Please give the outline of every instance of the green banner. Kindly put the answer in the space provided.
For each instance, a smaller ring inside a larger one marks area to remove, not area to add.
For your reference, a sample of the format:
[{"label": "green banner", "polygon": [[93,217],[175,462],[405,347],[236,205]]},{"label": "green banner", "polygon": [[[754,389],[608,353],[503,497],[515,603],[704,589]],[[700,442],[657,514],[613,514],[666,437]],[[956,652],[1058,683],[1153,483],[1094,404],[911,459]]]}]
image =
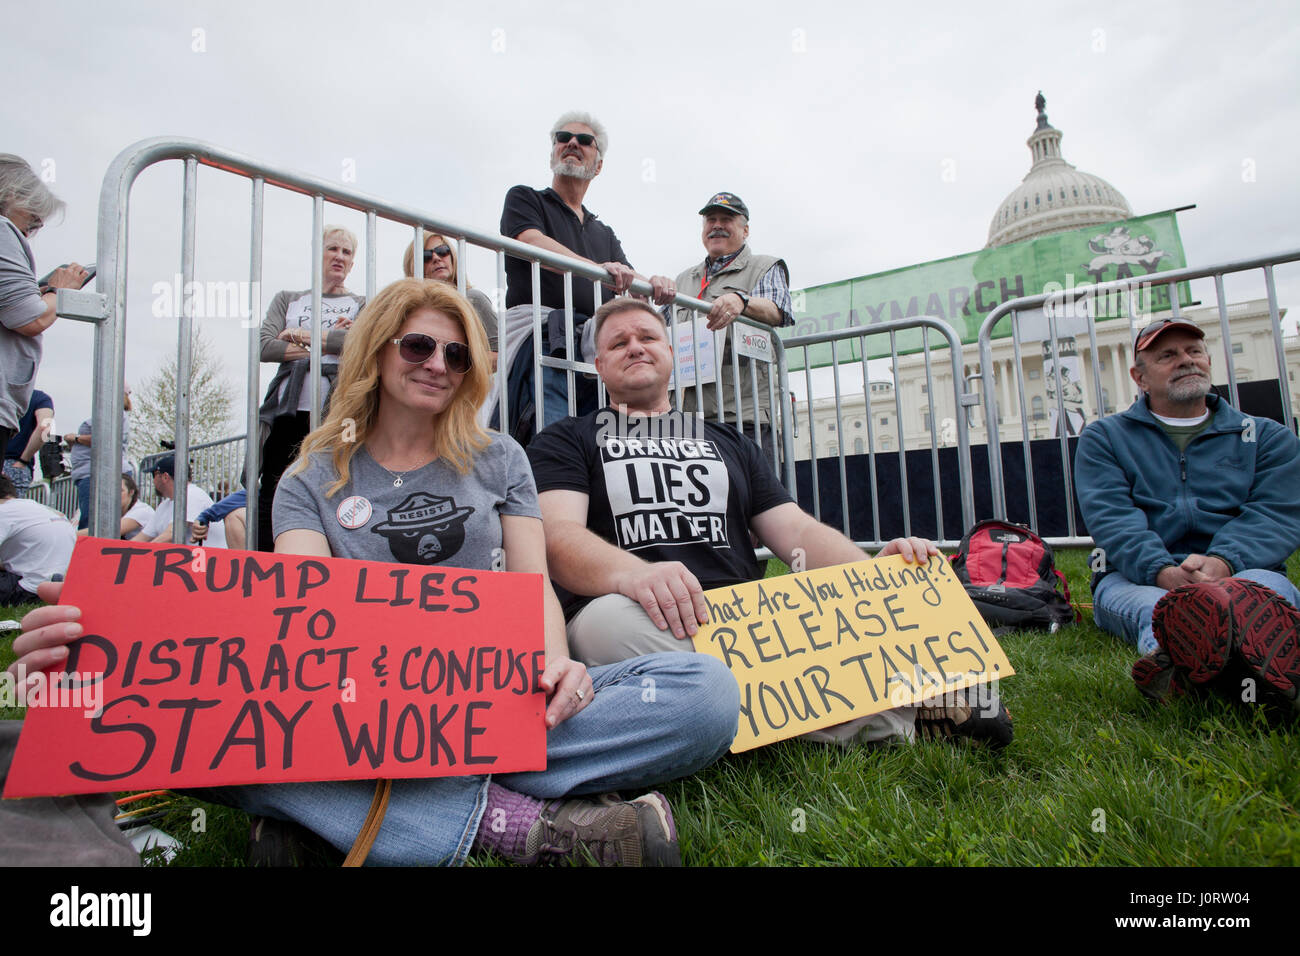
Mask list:
[{"label": "green banner", "polygon": [[[796,325],[778,331],[784,338],[927,315],[948,321],[966,344],[977,341],[980,324],[999,304],[1015,298],[1183,268],[1187,265],[1173,210],[1058,234],[793,292]],[[1169,310],[1169,285],[1143,290],[1134,297],[1140,314]],[[1093,298],[1093,315],[1099,320],[1127,316],[1123,293]],[[835,344],[835,357],[840,363],[862,359],[862,339],[847,339]],[[898,353],[916,352],[923,348],[919,329],[897,333]],[[808,364],[818,368],[834,363],[830,343],[808,348]],[[888,335],[866,338],[867,358],[890,356]],[[803,349],[787,353],[789,370],[805,368]],[[1181,306],[1192,302],[1189,283],[1178,283]],[[998,322],[993,337],[1010,336],[1010,321]],[[931,348],[938,336],[930,335]]]}]

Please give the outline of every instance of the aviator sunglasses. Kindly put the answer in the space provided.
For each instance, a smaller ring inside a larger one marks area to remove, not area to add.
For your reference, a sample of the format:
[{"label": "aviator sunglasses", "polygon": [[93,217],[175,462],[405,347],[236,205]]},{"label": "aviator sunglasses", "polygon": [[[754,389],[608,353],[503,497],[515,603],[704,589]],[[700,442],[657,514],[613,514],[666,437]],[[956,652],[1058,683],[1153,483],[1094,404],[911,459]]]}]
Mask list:
[{"label": "aviator sunglasses", "polygon": [[[423,364],[433,356],[438,346],[438,341],[427,334],[412,332],[390,341],[398,346],[399,356],[405,361],[412,364]],[[453,373],[462,374],[468,372],[471,366],[471,357],[468,344],[455,342],[443,342],[444,360],[448,370]]]},{"label": "aviator sunglasses", "polygon": [[441,244],[430,249],[423,250],[423,259],[426,263],[430,261],[434,255],[443,258],[448,257],[451,253],[451,249],[449,245],[445,244]]},{"label": "aviator sunglasses", "polygon": [[569,143],[572,139],[576,138],[579,144],[584,147],[590,147],[596,142],[596,138],[593,134],[585,133],[577,133],[561,130],[553,133],[554,140],[558,143],[563,144]]}]

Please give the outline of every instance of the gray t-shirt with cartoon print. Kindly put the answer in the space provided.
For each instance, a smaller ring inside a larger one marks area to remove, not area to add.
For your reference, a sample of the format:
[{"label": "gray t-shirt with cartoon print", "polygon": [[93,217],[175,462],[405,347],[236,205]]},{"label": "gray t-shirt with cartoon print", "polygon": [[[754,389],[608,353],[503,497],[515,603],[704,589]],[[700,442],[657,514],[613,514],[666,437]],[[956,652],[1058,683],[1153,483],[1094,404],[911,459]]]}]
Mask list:
[{"label": "gray t-shirt with cartoon print", "polygon": [[363,446],[351,458],[349,482],[330,498],[324,492],[338,478],[330,454],[313,454],[307,469],[282,478],[274,498],[273,525],[275,535],[300,528],[325,534],[334,557],[411,564],[440,564],[455,567],[491,570],[502,545],[501,514],[541,518],[533,476],[524,450],[511,438],[490,432],[491,444],[479,454],[469,475],[462,475],[441,459],[402,475],[400,486],[394,486],[395,474],[378,465]]}]

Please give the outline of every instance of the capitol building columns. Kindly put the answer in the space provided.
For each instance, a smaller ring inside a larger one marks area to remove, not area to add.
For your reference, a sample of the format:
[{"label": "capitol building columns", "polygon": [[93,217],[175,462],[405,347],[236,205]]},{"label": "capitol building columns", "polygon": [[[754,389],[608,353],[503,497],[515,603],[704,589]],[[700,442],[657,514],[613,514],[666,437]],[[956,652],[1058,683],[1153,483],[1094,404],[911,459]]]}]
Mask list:
[{"label": "capitol building columns", "polygon": [[[890,378],[870,382],[868,402],[862,394],[842,393],[844,434],[836,433],[834,398],[828,393],[814,401],[818,457],[857,453],[857,438],[866,438],[865,417],[871,416],[875,452],[897,451],[898,415],[895,405],[895,382],[900,394],[904,443],[907,449],[930,448],[933,434],[938,445],[950,444],[941,423],[969,411],[957,402],[953,390],[978,392],[980,404],[971,408],[969,442],[980,445],[998,432],[1002,441],[1020,441],[1024,433],[1019,393],[1023,390],[1029,438],[1052,438],[1052,422],[1058,409],[1054,377],[1044,360],[1040,340],[1028,337],[1022,326],[1018,369],[1012,336],[993,339],[990,367],[982,369],[983,380],[953,382],[945,349],[930,347],[933,393],[927,389],[924,353],[898,355]],[[1062,133],[1048,122],[1044,97],[1036,97],[1037,126],[1027,141],[1033,162],[1024,180],[1000,203],[988,229],[988,249],[1106,224],[1111,233],[1123,231],[1115,222],[1134,218],[1126,198],[1106,181],[1065,162],[1061,150]],[[1181,316],[1204,329],[1215,383],[1226,383],[1229,360],[1240,383],[1281,377],[1290,385],[1293,414],[1299,410],[1300,336],[1284,339],[1285,368],[1278,371],[1268,304],[1263,298],[1226,305],[1231,327],[1232,355],[1224,354],[1218,307],[1211,296],[1202,306],[1182,306]],[[1129,407],[1137,394],[1130,376],[1132,331],[1127,317],[1102,319],[1095,326],[1096,351],[1085,327],[1072,333],[1077,361],[1067,356],[1060,366],[1072,374],[1063,397],[1085,421]],[[963,375],[973,375],[982,362],[976,343],[963,345]],[[797,458],[808,458],[807,405],[801,401]],[[1073,281],[1088,281],[1089,268],[1081,263]],[[1152,319],[1145,313],[1134,318],[1135,329]],[[985,407],[987,392],[994,394],[997,409]],[[1007,277],[1001,277],[1002,289],[1013,287]],[[982,276],[989,286],[998,277]],[[1144,265],[1132,264],[1139,276]]]}]

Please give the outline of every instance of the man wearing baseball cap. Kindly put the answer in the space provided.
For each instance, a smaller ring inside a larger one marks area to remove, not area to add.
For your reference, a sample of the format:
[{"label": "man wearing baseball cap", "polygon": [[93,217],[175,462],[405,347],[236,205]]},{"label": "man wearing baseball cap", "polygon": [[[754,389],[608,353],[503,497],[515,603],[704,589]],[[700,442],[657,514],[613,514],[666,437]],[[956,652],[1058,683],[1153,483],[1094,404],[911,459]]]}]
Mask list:
[{"label": "man wearing baseball cap", "polygon": [[1099,547],[1093,561],[1094,618],[1099,627],[1134,644],[1143,657],[1132,668],[1140,691],[1155,699],[1199,688],[1214,689],[1247,702],[1269,701],[1294,706],[1300,681],[1300,595],[1285,575],[1284,563],[1300,543],[1300,442],[1274,420],[1247,418],[1211,391],[1211,363],[1200,327],[1183,319],[1163,319],[1148,325],[1135,335],[1132,377],[1142,394],[1128,410],[1089,424],[1079,439],[1075,461],[1076,489],[1087,528]]},{"label": "man wearing baseball cap", "polygon": [[[677,291],[713,303],[707,318],[710,331],[725,330],[741,315],[775,328],[794,324],[786,262],[776,257],[753,253],[747,245],[750,210],[739,196],[729,192],[714,193],[700,210],[703,221],[702,237],[707,258],[676,277]],[[769,363],[759,359],[741,358],[741,392],[744,432],[762,444],[770,461],[773,441],[769,414]],[[736,331],[729,332],[721,359],[722,402],[727,423],[738,423],[732,356]],[[708,420],[718,420],[718,401],[716,384],[703,387],[703,410]],[[681,411],[692,412],[699,408],[695,387],[683,391]],[[678,309],[678,323],[690,323],[693,319],[689,310]],[[757,380],[758,404],[754,402],[754,381]]]},{"label": "man wearing baseball cap", "polygon": [[[146,469],[152,476],[155,489],[161,499],[154,512],[154,516],[141,530],[135,541],[140,542],[168,542],[172,540],[173,501],[175,493],[175,463],[173,455],[166,455],[155,462],[151,469]],[[186,488],[187,521],[194,522],[204,510],[214,506],[211,497],[191,481]],[[227,547],[224,525],[219,522],[211,526],[204,542],[209,547]]]}]

